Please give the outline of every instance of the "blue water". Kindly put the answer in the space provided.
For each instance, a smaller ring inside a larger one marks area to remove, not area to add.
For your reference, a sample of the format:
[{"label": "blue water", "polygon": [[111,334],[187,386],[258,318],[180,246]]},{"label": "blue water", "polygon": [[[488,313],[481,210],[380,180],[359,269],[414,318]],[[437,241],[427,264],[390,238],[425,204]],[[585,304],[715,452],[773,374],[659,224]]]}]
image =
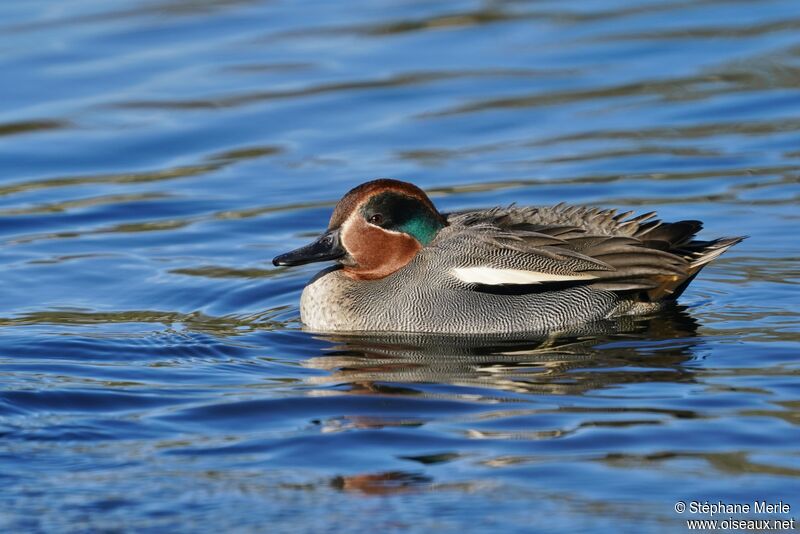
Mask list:
[{"label": "blue water", "polygon": [[[685,520],[709,516],[673,511],[678,500],[736,503],[783,499],[800,523],[800,84],[800,5],[795,1],[443,1],[299,2],[255,0],[38,0],[0,4],[0,529],[5,532],[582,532],[685,532]],[[675,307],[655,317],[576,337],[544,340],[341,338],[306,333],[299,322],[299,291],[319,266],[276,270],[268,260],[315,236],[326,224],[334,203],[349,188],[379,175],[409,180],[425,188],[442,211],[506,204],[582,203],[659,213],[663,219],[704,219],[704,237],[747,234],[751,237],[704,270]]]}]

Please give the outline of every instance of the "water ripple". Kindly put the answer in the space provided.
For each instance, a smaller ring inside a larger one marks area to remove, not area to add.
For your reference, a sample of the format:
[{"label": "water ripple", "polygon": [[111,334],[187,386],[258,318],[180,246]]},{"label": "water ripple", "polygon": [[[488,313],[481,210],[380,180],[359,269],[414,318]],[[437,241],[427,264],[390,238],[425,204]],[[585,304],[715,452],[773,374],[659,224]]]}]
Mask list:
[{"label": "water ripple", "polygon": [[[0,308],[0,526],[10,532],[162,531],[388,531],[675,531],[682,523],[671,507],[678,500],[741,502],[782,499],[796,509],[800,430],[800,316],[795,289],[800,282],[796,208],[800,194],[800,44],[795,1],[676,0],[572,2],[308,3],[252,0],[82,0],[65,6],[46,0],[1,5],[0,160]],[[652,317],[607,321],[548,336],[321,335],[304,331],[299,319],[298,298],[315,267],[272,268],[270,258],[319,235],[340,195],[359,182],[382,175],[411,180],[427,190],[443,212],[495,205],[574,203],[657,211],[664,220],[703,219],[702,238],[747,234],[751,237],[705,269],[676,306]]]}]

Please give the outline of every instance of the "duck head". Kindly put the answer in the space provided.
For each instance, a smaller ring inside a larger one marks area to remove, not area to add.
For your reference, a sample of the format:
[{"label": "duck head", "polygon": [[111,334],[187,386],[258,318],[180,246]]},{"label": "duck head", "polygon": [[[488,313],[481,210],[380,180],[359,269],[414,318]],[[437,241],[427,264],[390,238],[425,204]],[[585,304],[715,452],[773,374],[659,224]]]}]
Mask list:
[{"label": "duck head", "polygon": [[272,263],[277,266],[291,266],[336,259],[342,266],[345,275],[357,280],[371,280],[383,278],[408,264],[422,247],[430,243],[439,231],[447,225],[446,218],[440,214],[425,193],[413,184],[390,179],[379,179],[362,184],[348,192],[336,205],[326,233],[310,244],[274,258]]}]

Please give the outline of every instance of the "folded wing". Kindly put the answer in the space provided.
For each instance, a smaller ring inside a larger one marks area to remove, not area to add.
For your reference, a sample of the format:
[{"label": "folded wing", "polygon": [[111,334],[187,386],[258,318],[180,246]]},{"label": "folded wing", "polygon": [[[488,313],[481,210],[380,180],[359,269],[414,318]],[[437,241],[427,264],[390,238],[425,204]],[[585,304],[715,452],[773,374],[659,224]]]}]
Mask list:
[{"label": "folded wing", "polygon": [[448,219],[450,226],[442,231],[434,246],[446,250],[450,265],[449,274],[459,282],[477,286],[533,286],[537,289],[546,288],[548,284],[581,284],[612,291],[637,291],[648,300],[676,297],[700,269],[743,238],[731,238],[712,241],[698,241],[692,240],[702,226],[699,221],[685,221],[666,223],[653,219],[654,212],[631,218],[631,212],[618,214],[614,211],[561,205],[547,208],[498,208],[486,211],[451,214]]}]

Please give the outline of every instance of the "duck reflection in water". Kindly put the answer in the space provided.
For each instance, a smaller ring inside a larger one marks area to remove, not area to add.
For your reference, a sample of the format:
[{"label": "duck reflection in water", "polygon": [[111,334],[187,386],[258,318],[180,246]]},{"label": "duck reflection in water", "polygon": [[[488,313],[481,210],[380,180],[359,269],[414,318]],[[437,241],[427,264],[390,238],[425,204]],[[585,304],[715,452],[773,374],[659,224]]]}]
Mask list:
[{"label": "duck reflection in water", "polygon": [[354,492],[369,495],[385,495],[417,491],[431,487],[433,482],[431,478],[418,473],[399,471],[391,471],[379,473],[344,476],[339,476],[332,479],[331,486],[346,492]]},{"label": "duck reflection in water", "polygon": [[702,338],[697,337],[697,323],[682,306],[673,306],[656,317],[644,318],[627,318],[584,325],[579,328],[550,335],[512,336],[448,336],[421,334],[393,334],[364,336],[327,335],[322,338],[336,344],[323,355],[305,360],[304,366],[329,371],[328,375],[309,377],[308,382],[315,385],[348,384],[350,394],[431,395],[424,389],[413,384],[435,384],[468,387],[482,398],[503,397],[503,392],[564,395],[578,395],[591,390],[608,388],[624,383],[692,380],[690,371],[680,365],[692,357]]},{"label": "duck reflection in water", "polygon": [[[589,392],[632,383],[693,381],[692,373],[683,364],[693,358],[702,341],[697,335],[698,324],[683,307],[673,306],[654,317],[610,321],[584,326],[580,329],[549,336],[533,335],[527,337],[451,336],[390,334],[378,336],[323,336],[335,345],[325,355],[305,360],[304,366],[329,371],[327,375],[311,377],[309,383],[319,386],[345,386],[347,394],[398,395],[438,398],[470,396],[485,401],[506,401],[520,394],[553,395],[583,395]],[[333,477],[331,486],[345,492],[371,496],[414,492],[446,490],[449,484],[436,481],[418,471],[388,471]],[[333,418],[322,423],[324,432],[422,426],[426,423],[425,417],[351,416]],[[474,427],[469,432],[470,439],[513,438],[553,439],[571,433],[569,429],[523,431],[518,435],[486,434]],[[458,453],[403,457],[422,466],[458,460]],[[450,395],[441,385],[460,389]],[[679,413],[674,416],[692,418],[691,412]],[[432,393],[426,384],[438,385]]]}]

